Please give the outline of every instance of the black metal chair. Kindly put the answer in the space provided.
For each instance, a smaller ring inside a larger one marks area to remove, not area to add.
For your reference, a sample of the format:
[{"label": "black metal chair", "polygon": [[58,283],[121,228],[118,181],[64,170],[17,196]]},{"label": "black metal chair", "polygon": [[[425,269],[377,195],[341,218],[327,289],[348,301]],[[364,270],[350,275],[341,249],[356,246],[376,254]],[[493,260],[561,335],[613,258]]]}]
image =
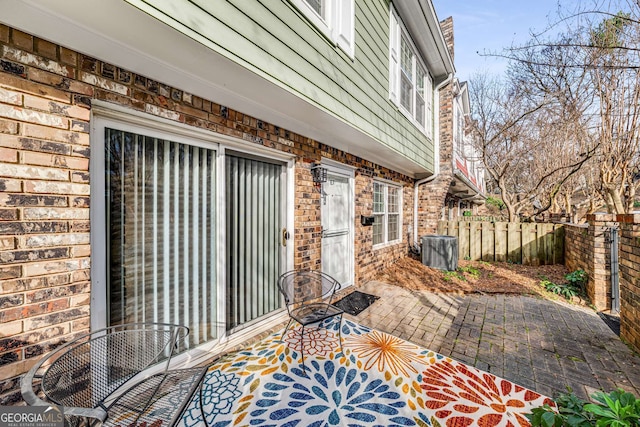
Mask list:
[{"label": "black metal chair", "polygon": [[[178,344],[188,333],[188,328],[178,325],[145,323],[115,326],[83,335],[57,348],[43,358],[26,374],[21,383],[21,393],[26,403],[33,406],[49,406],[53,404],[61,406],[69,424],[78,425],[87,422],[91,424],[114,425],[125,424],[129,426],[157,424],[159,420],[171,426],[177,422],[181,414],[200,384],[207,368],[169,369],[171,358]],[[145,377],[143,371],[155,364],[167,361],[161,372]],[[45,399],[40,398],[36,392],[39,387]]]},{"label": "black metal chair", "polygon": [[302,326],[301,335],[301,348],[303,369],[307,370],[304,363],[304,331],[306,326],[324,321],[330,318],[339,317],[338,334],[340,346],[342,352],[341,326],[343,310],[331,304],[335,294],[341,287],[340,283],[329,275],[319,271],[303,270],[293,270],[280,275],[277,286],[284,297],[290,319],[281,337],[281,341],[294,320]]}]

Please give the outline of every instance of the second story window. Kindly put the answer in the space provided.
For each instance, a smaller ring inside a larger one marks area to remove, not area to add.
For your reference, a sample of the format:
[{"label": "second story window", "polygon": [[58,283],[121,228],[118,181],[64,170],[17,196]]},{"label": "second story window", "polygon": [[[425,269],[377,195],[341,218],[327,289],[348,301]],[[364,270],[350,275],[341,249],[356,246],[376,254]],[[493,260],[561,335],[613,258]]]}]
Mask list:
[{"label": "second story window", "polygon": [[432,105],[433,91],[433,81],[410,37],[396,13],[392,7],[390,15],[390,97],[393,102],[400,107],[401,111],[420,128],[431,134],[433,122],[433,109]]},{"label": "second story window", "polygon": [[325,2],[322,0],[305,0],[309,5],[318,15],[322,17],[325,16],[324,13],[324,7],[323,7]]},{"label": "second story window", "polygon": [[355,12],[354,5],[354,0],[290,0],[307,18],[313,24],[333,42],[349,55],[350,57],[354,57],[354,16]]}]

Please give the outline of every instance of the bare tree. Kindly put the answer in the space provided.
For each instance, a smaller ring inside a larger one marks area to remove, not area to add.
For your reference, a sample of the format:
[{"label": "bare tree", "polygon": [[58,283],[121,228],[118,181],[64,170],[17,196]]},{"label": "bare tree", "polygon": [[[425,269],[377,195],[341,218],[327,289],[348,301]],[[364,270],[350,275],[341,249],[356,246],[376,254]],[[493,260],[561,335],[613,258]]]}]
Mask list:
[{"label": "bare tree", "polygon": [[[506,79],[500,80],[483,75],[477,75],[469,82],[477,145],[487,172],[492,180],[499,189],[511,221],[515,221],[522,215],[529,217],[536,216],[553,208],[564,185],[594,153],[592,140],[582,129],[580,122],[582,115],[578,113],[589,107],[580,103],[581,98],[569,95],[583,90],[584,79],[577,79],[572,76],[553,73],[555,69],[547,66],[543,73],[535,61],[519,61],[510,69]],[[544,55],[546,61],[559,54],[551,49],[541,52],[522,51],[528,55]],[[561,56],[553,60],[560,61]]]},{"label": "bare tree", "polygon": [[640,25],[636,20],[629,20],[629,13],[621,13],[606,19],[591,29],[590,36],[593,48],[588,51],[593,66],[590,71],[599,102],[597,135],[601,142],[599,155],[600,193],[610,213],[626,213],[632,209],[638,185],[638,171],[640,167],[640,69],[631,66],[640,62],[640,53],[636,50],[620,49],[616,46],[638,44]]},{"label": "bare tree", "polygon": [[[512,46],[499,55],[510,59],[510,67],[506,77],[508,84],[520,88],[519,94],[526,97],[530,105],[544,105],[529,122],[527,139],[532,146],[538,147],[533,154],[535,168],[529,165],[521,172],[521,176],[531,175],[530,168],[550,172],[534,192],[539,201],[534,212],[559,209],[562,203],[565,211],[592,212],[603,205],[612,213],[625,213],[632,209],[640,181],[640,2],[630,0],[580,2],[579,9],[571,12],[560,11],[557,20],[550,28],[557,32],[559,25],[565,25],[564,31],[546,39],[549,33],[533,34],[530,41],[521,46]],[[510,190],[522,194],[523,189],[514,187]],[[571,205],[575,199],[579,206]],[[585,174],[579,171],[585,166]],[[537,182],[534,176],[530,176],[533,182]]]},{"label": "bare tree", "polygon": [[597,182],[599,182],[599,166],[593,157],[587,162],[575,176],[571,177],[561,191],[559,196],[561,209],[571,216],[572,220],[577,223],[582,222],[587,214],[591,214],[601,210],[605,204],[600,193],[597,188]]}]

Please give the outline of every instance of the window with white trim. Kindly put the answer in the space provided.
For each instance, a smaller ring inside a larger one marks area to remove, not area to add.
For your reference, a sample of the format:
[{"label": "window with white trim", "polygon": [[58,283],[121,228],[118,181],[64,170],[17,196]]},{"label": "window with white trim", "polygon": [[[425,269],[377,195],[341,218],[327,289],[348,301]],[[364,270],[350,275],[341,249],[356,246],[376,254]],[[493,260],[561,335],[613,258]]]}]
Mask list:
[{"label": "window with white trim", "polygon": [[390,51],[389,55],[390,61],[389,87],[390,98],[415,125],[431,134],[433,123],[433,81],[409,35],[394,9],[390,10]]},{"label": "window with white trim", "polygon": [[354,57],[354,31],[355,15],[354,0],[291,0],[294,5],[324,34],[351,57]]},{"label": "window with white trim", "polygon": [[401,187],[382,182],[373,181],[373,213],[374,217],[373,232],[373,245],[380,245],[388,243],[393,243],[401,240],[400,232],[401,228],[401,214],[402,196]]}]

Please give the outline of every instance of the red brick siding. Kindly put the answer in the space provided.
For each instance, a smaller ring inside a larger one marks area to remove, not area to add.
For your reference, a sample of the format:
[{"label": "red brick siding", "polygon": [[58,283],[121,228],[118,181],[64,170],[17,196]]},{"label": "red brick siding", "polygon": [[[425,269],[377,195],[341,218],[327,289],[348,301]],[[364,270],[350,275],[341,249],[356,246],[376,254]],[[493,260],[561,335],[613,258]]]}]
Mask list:
[{"label": "red brick siding", "polygon": [[633,346],[637,352],[640,352],[640,215],[618,215],[617,218],[620,224],[620,243],[619,247],[620,277],[621,307],[620,313],[621,323],[621,338]]},{"label": "red brick siding", "polygon": [[569,271],[573,271],[581,269],[587,272],[591,269],[590,265],[591,253],[591,245],[588,230],[588,225],[565,224],[565,265]]},{"label": "red brick siding", "polygon": [[453,85],[450,83],[440,90],[440,103],[439,107],[440,123],[440,159],[439,163],[440,167],[439,175],[432,181],[422,185],[419,187],[418,218],[418,241],[420,236],[427,234],[432,234],[436,232],[437,222],[442,217],[442,211],[453,177],[453,168],[452,164],[453,152],[453,95],[452,91]]},{"label": "red brick siding", "polygon": [[[7,27],[0,24],[0,218],[0,405],[19,402],[18,378],[32,366],[36,357],[89,328],[90,280],[91,253],[89,243],[89,123],[92,100],[101,100],[217,133],[242,139],[249,143],[295,154],[295,267],[320,269],[321,255],[320,197],[311,180],[310,165],[324,157],[355,167],[356,202],[355,211],[355,269],[356,283],[371,279],[384,267],[406,253],[406,227],[413,222],[413,179],[347,153],[189,93]],[[360,226],[360,215],[370,215],[372,210],[372,182],[375,177],[390,180],[404,186],[402,243],[376,250],[372,250],[371,227]]]},{"label": "red brick siding", "polygon": [[[437,222],[442,216],[442,211],[453,177],[453,113],[453,84],[449,83],[439,90],[439,105],[435,106],[439,115],[439,139],[440,143],[439,152],[439,174],[434,180],[419,187],[418,204],[418,235],[415,240],[420,241],[420,236],[427,234],[432,234],[436,232]],[[452,58],[454,54],[454,32],[453,19],[449,17],[439,23],[444,36],[446,44]]]},{"label": "red brick siding", "polygon": [[633,346],[638,352],[640,349],[640,215],[623,215],[597,214],[587,216],[588,226],[565,225],[565,265],[572,271],[579,269],[585,270],[589,276],[589,281],[587,285],[587,293],[592,302],[598,309],[603,310],[609,309],[611,305],[610,246],[608,241],[610,237],[608,231],[612,227],[619,226],[619,245],[618,250],[619,266],[621,337]]},{"label": "red brick siding", "polygon": [[600,310],[610,309],[611,303],[610,245],[609,241],[610,237],[609,229],[617,225],[614,215],[606,214],[592,214],[587,216],[588,226],[570,225],[565,225],[565,264],[571,272],[582,268],[588,275],[588,282],[586,286],[587,295],[593,304]]}]

